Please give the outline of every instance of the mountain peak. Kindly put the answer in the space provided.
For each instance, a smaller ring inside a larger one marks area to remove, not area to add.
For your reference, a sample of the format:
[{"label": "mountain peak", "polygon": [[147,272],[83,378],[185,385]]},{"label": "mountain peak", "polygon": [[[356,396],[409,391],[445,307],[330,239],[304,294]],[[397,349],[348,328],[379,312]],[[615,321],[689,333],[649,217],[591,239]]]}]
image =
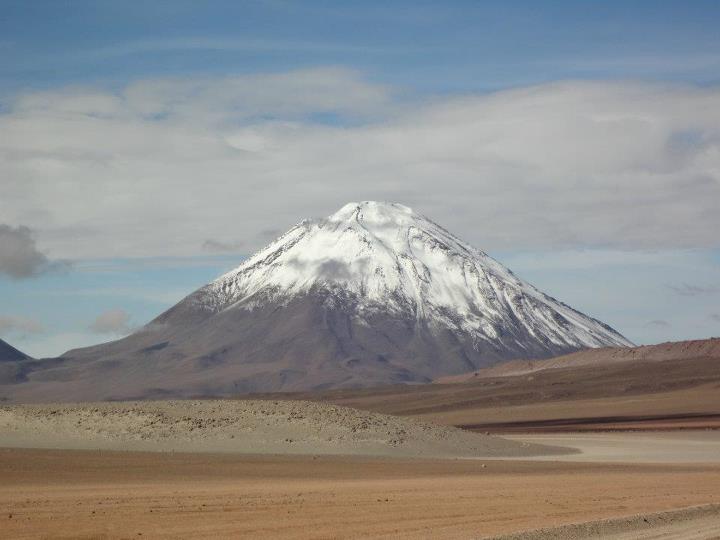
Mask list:
[{"label": "mountain peak", "polygon": [[329,217],[327,221],[336,222],[344,222],[355,220],[362,222],[387,223],[400,223],[405,222],[410,219],[416,219],[420,216],[410,208],[401,204],[381,201],[364,201],[358,203],[352,202],[345,205],[339,210]]}]

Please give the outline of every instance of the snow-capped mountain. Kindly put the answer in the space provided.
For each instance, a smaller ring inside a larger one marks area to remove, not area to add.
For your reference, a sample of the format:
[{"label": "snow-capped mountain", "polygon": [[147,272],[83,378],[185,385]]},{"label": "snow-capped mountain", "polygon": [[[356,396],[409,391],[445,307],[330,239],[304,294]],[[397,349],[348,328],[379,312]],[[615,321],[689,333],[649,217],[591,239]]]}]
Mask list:
[{"label": "snow-capped mountain", "polygon": [[437,376],[461,373],[509,359],[548,357],[589,347],[632,345],[629,341],[608,326],[540,292],[486,254],[465,243],[429,219],[400,204],[366,202],[348,204],[328,218],[303,221],[230,272],[195,292],[133,335],[115,342],[66,353],[67,362],[81,362],[103,378],[95,383],[107,388],[96,398],[165,395],[226,394],[236,392],[291,390],[428,381]]},{"label": "snow-capped mountain", "polygon": [[[626,345],[632,344],[606,325],[574,310],[519,279],[509,270],[483,252],[465,243],[429,219],[400,204],[364,202],[348,204],[327,219],[303,221],[243,264],[190,296],[187,301],[195,307],[215,313],[228,309],[250,310],[270,302],[284,304],[296,297],[325,289],[327,308],[344,307],[361,323],[371,314],[380,313],[467,335],[480,350],[487,344],[533,350],[537,345],[526,339],[528,334],[538,342],[554,346],[575,348]],[[352,299],[352,305],[341,306],[346,296]]]}]

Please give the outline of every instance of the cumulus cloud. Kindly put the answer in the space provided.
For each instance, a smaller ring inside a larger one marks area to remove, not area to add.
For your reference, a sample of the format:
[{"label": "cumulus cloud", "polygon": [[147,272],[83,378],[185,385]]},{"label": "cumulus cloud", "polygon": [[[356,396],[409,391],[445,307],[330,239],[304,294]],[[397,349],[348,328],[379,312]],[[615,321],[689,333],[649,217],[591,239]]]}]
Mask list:
[{"label": "cumulus cloud", "polygon": [[0,224],[0,273],[15,279],[30,278],[63,265],[64,263],[52,262],[42,253],[38,251],[33,233],[30,228],[23,226],[12,227],[6,224]]},{"label": "cumulus cloud", "polygon": [[7,315],[0,315],[0,336],[15,335],[26,336],[32,334],[39,334],[44,332],[44,329],[41,323],[36,320],[23,317]]},{"label": "cumulus cloud", "polygon": [[285,230],[303,218],[326,216],[350,200],[376,199],[403,202],[432,217],[473,244],[485,250],[599,248],[610,250],[720,248],[720,214],[716,209],[720,191],[720,88],[625,82],[564,82],[478,95],[452,96],[420,101],[401,98],[401,92],[371,82],[351,70],[328,68],[273,74],[191,80],[173,78],[139,81],[114,91],[95,88],[54,90],[17,96],[0,115],[0,165],[4,172],[0,214],[16,222],[31,214],[48,234],[47,246],[75,257],[190,255],[210,239],[239,238],[250,252],[268,240],[259,231]]},{"label": "cumulus cloud", "polygon": [[111,309],[100,314],[92,323],[89,328],[92,332],[102,334],[125,334],[131,332],[130,320],[130,316],[125,310],[119,309]]},{"label": "cumulus cloud", "polygon": [[665,320],[657,319],[656,320],[652,320],[648,322],[648,325],[651,326],[663,328],[667,328],[671,326],[669,322]]}]

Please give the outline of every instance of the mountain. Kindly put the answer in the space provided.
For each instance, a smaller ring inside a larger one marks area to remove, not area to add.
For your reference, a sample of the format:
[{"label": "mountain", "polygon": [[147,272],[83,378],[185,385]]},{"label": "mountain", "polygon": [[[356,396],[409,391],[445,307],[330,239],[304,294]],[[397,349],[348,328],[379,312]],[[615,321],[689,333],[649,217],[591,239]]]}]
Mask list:
[{"label": "mountain", "polygon": [[0,339],[0,402],[7,398],[2,391],[3,385],[16,382],[24,379],[24,375],[27,368],[27,364],[34,362],[32,358],[13,347],[6,342]]},{"label": "mountain", "polygon": [[6,342],[0,339],[0,362],[14,362],[23,360],[30,359],[30,357],[18,350],[13,347]]},{"label": "mountain", "polygon": [[365,386],[409,382],[427,382],[438,376],[461,373],[509,359],[549,357],[589,347],[630,345],[629,341],[608,326],[577,311],[532,287],[486,254],[466,244],[429,219],[400,204],[365,202],[348,204],[328,218],[303,221],[235,269],[193,293],[134,334],[114,342],[68,352],[45,379],[71,380],[75,399],[205,395]]}]

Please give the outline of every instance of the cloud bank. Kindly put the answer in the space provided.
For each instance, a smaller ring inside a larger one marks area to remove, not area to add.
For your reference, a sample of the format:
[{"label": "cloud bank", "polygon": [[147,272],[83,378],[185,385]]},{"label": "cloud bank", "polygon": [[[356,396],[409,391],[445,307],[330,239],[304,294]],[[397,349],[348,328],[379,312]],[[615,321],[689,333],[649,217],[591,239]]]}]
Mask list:
[{"label": "cloud bank", "polygon": [[138,81],[118,89],[70,88],[22,94],[7,102],[0,116],[0,163],[4,196],[0,200],[0,213],[10,222],[29,222],[43,230],[43,246],[66,257],[163,256],[196,254],[201,246],[212,250],[241,245],[249,252],[267,242],[261,231],[285,229],[303,218],[328,215],[348,201],[374,199],[398,201],[414,207],[485,250],[599,248],[620,250],[720,248],[720,88],[629,82],[564,82],[478,95],[449,96],[426,100],[412,99],[347,69],[321,68],[282,73],[192,80],[174,78]]},{"label": "cloud bank", "polygon": [[201,246],[204,251],[215,253],[225,253],[223,252],[235,253],[239,252],[242,248],[244,244],[242,241],[228,242],[222,242],[210,239],[206,239]]}]

